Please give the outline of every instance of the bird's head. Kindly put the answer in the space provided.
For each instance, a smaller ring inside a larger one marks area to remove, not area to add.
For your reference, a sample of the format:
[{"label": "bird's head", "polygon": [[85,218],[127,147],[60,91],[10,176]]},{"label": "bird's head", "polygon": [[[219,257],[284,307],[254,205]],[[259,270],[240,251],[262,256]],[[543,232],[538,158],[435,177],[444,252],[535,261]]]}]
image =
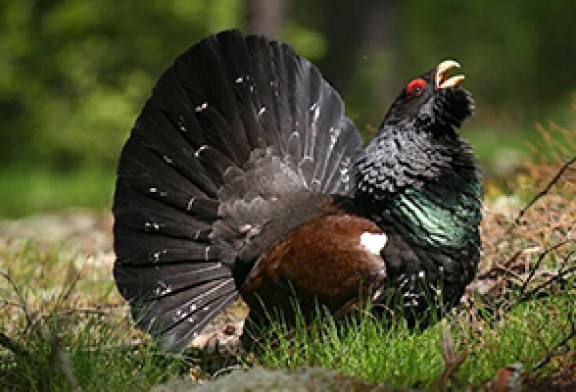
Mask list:
[{"label": "bird's head", "polygon": [[382,125],[391,125],[399,127],[412,126],[418,129],[426,129],[449,126],[460,127],[463,121],[471,115],[474,108],[474,102],[470,94],[459,85],[466,78],[462,74],[450,76],[450,71],[461,67],[455,60],[444,60],[436,68],[420,76],[413,79],[406,84],[392,105],[385,118]]},{"label": "bird's head", "polygon": [[[474,102],[470,93],[459,85],[465,79],[463,75],[450,76],[450,71],[460,66],[453,59],[441,62],[436,68],[408,82],[393,103],[384,119],[379,132],[368,144],[357,160],[358,177],[357,190],[370,199],[385,200],[405,188],[421,188],[428,182],[436,182],[448,172],[451,179],[456,172],[465,177],[475,178],[475,161],[469,145],[456,134],[453,128],[458,127],[472,114]],[[461,174],[463,170],[470,174]]]}]

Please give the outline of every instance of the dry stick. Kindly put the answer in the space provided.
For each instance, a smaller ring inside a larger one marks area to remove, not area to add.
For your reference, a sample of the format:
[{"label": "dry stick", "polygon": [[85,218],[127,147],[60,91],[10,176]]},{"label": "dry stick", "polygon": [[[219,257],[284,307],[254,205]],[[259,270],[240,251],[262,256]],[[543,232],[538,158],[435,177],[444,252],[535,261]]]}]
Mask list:
[{"label": "dry stick", "polygon": [[572,339],[576,338],[576,323],[574,319],[574,312],[572,312],[569,317],[571,328],[569,334],[557,344],[556,344],[555,348],[549,351],[548,352],[543,360],[538,363],[532,370],[532,373],[544,367],[548,363],[557,355],[561,348],[565,347],[566,344]]},{"label": "dry stick", "polygon": [[[74,273],[74,275],[67,289],[60,292],[60,293],[56,301],[55,306],[54,308],[58,308],[62,302],[63,302],[69,298],[82,276],[82,271],[81,271]],[[70,267],[66,280],[69,280],[72,273]]]},{"label": "dry stick", "polygon": [[[528,276],[522,283],[519,295],[514,303],[510,302],[499,306],[501,310],[505,310],[509,309],[514,305],[529,300],[532,296],[537,294],[538,292],[573,272],[574,268],[570,268],[563,271],[561,270],[545,282],[532,289],[528,290],[528,287],[530,283],[535,276],[546,256],[553,251],[563,246],[571,243],[576,244],[576,239],[569,239],[557,243],[540,254],[537,261],[530,269]],[[563,266],[574,252],[569,252],[564,261]]]},{"label": "dry stick", "polygon": [[[44,327],[42,330],[44,337],[50,344],[51,349],[58,359],[60,364],[60,368],[66,379],[70,385],[73,391],[80,391],[82,390],[74,373],[71,359],[69,353],[61,349],[60,344],[60,338],[55,334],[51,334],[49,330]],[[69,298],[73,290],[76,286],[81,277],[81,273],[76,273],[69,286],[66,290],[61,292],[57,299],[55,307],[56,308],[61,305],[59,304],[68,298]]]},{"label": "dry stick", "polygon": [[483,271],[479,271],[477,275],[477,279],[481,280],[482,279],[489,278],[491,274],[498,271],[502,271],[506,273],[510,274],[514,277],[519,278],[518,274],[515,273],[509,268],[511,264],[515,263],[523,251],[522,250],[518,250],[505,262],[501,264],[499,263],[493,265],[489,268]]},{"label": "dry stick", "polygon": [[[558,181],[567,169],[576,162],[576,156],[574,156],[562,165],[562,166],[547,185],[520,211],[514,221],[506,231],[503,237],[509,234],[520,222],[520,220],[531,207],[542,197],[548,194],[550,190]],[[529,293],[525,292],[529,283],[533,278],[540,266],[543,260],[549,253],[570,242],[574,243],[576,240],[567,240],[556,244],[551,248],[545,250],[539,257],[533,268],[531,268],[529,275],[522,285],[521,290],[522,299],[529,294],[533,294],[547,285],[551,283],[575,269],[573,268],[563,271],[543,284],[539,285],[536,289],[532,289]],[[571,328],[571,332],[558,344],[554,350],[550,351],[542,361],[531,370],[536,371],[544,367],[547,363],[551,361],[557,351],[567,343],[571,339],[576,338],[576,324],[574,320],[573,314],[570,315]],[[518,251],[511,259],[515,259],[519,253]],[[572,252],[568,255],[572,256]]]},{"label": "dry stick", "polygon": [[575,249],[571,251],[566,255],[563,265],[564,266],[566,265],[571,257],[576,254],[576,247]]},{"label": "dry stick", "polygon": [[552,179],[546,186],[546,187],[537,194],[519,213],[514,222],[514,225],[518,225],[520,220],[523,216],[539,199],[547,194],[555,183],[558,181],[563,174],[572,164],[576,162],[576,156],[566,162],[555,175]]},{"label": "dry stick", "polygon": [[59,338],[53,334],[40,322],[36,323],[33,319],[28,304],[16,284],[8,274],[4,272],[0,272],[0,276],[4,277],[12,287],[17,296],[28,323],[44,340],[50,344],[51,351],[59,360],[61,370],[73,391],[81,391],[81,388],[74,374],[69,354],[61,349],[59,346]]},{"label": "dry stick", "polygon": [[28,323],[28,327],[34,326],[34,321],[31,315],[31,312],[26,301],[23,296],[18,287],[9,274],[4,272],[0,272],[0,276],[2,276],[10,285],[16,294],[19,301],[19,305],[23,311],[26,319]]},{"label": "dry stick", "polygon": [[548,286],[551,286],[555,282],[560,280],[566,276],[576,271],[576,267],[572,267],[558,273],[553,276],[549,279],[523,295],[521,299],[526,300],[530,298],[537,293]]},{"label": "dry stick", "polygon": [[[576,323],[574,319],[574,311],[569,314],[570,327],[571,325],[570,331],[567,336],[555,345],[554,349],[548,351],[544,359],[539,362],[532,370],[532,373],[542,368],[554,358],[563,347],[572,339],[576,338]],[[544,288],[563,278],[563,277],[576,271],[576,267],[572,267],[567,269],[559,271],[557,274],[534,288],[523,294],[522,299],[527,299],[534,295]],[[567,256],[565,257],[563,265],[565,265],[572,255],[576,253],[576,250],[569,252]],[[576,241],[565,241],[565,242],[557,244],[556,248],[567,243]],[[544,253],[541,258],[545,255]]]},{"label": "dry stick", "polygon": [[28,358],[32,358],[31,354],[22,346],[13,340],[2,332],[0,332],[0,345],[11,351],[14,355],[19,356],[24,356]]},{"label": "dry stick", "polygon": [[462,364],[466,359],[468,355],[467,349],[458,355],[456,355],[455,346],[452,334],[448,325],[444,320],[442,323],[442,344],[443,348],[444,370],[437,380],[435,384],[437,390],[442,392],[447,391],[447,383],[449,379],[451,379]]},{"label": "dry stick", "polygon": [[542,253],[540,255],[538,259],[534,265],[530,270],[530,272],[528,276],[521,287],[520,293],[523,297],[528,285],[535,275],[537,270],[539,269],[542,263],[544,258],[550,253],[555,250],[567,244],[572,243],[576,243],[576,239],[569,239],[557,243],[553,246],[547,249]]},{"label": "dry stick", "polygon": [[[73,391],[77,392],[82,391],[82,389],[79,384],[73,370],[73,366],[70,357],[69,353],[65,351],[60,348],[60,339],[54,334],[50,334],[48,337],[50,343],[51,351],[56,354],[57,357],[60,364],[60,368],[66,379],[70,385]],[[47,332],[48,332],[46,328],[42,328]]]},{"label": "dry stick", "polygon": [[230,373],[236,370],[242,370],[242,366],[238,364],[233,365],[229,366],[216,370],[212,376],[213,379],[215,379],[222,376]]},{"label": "dry stick", "polygon": [[70,308],[61,310],[59,313],[60,316],[68,316],[72,314],[89,314],[103,316],[107,316],[111,314],[113,307],[96,307],[92,308],[86,307],[79,307],[77,308]]},{"label": "dry stick", "polygon": [[[538,258],[535,264],[530,268],[529,275],[523,283],[519,295],[514,303],[508,301],[505,305],[500,305],[500,309],[506,310],[510,309],[513,305],[528,301],[533,298],[544,289],[551,286],[556,282],[562,281],[566,276],[576,272],[576,267],[572,267],[565,269],[563,269],[576,250],[570,252],[564,258],[561,269],[545,281],[533,288],[528,289],[530,283],[536,274],[546,256],[551,252],[565,245],[572,243],[576,244],[576,239],[570,239],[558,243],[544,251]],[[539,298],[546,297],[552,294],[539,295]]]}]

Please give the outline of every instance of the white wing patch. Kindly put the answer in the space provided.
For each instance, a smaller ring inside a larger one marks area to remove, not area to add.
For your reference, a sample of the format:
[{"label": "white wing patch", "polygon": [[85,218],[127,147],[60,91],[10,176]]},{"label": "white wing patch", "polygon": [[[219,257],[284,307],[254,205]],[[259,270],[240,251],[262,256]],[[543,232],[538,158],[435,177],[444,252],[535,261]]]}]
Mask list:
[{"label": "white wing patch", "polygon": [[382,233],[376,233],[364,232],[360,237],[360,244],[365,247],[367,251],[375,255],[379,255],[381,251],[385,246],[387,242],[387,238],[386,234]]}]

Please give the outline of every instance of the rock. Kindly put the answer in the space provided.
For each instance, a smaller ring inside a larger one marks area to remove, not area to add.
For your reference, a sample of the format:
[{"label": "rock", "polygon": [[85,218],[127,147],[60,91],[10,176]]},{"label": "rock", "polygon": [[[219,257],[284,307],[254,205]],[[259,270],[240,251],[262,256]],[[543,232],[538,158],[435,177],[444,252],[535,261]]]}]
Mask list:
[{"label": "rock", "polygon": [[260,368],[253,368],[247,371],[237,370],[227,375],[212,381],[206,381],[200,385],[189,379],[176,379],[152,388],[152,392],[225,392],[248,391],[304,392],[315,391],[351,391],[379,391],[384,392],[393,390],[379,384],[372,384],[356,379],[344,376],[332,370],[318,367],[311,367],[293,371],[285,371]]}]

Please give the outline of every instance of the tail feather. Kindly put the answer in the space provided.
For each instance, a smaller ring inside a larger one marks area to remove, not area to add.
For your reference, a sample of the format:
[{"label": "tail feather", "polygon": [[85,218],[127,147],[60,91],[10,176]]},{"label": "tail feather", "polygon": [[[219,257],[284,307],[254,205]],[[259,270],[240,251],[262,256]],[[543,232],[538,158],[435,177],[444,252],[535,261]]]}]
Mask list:
[{"label": "tail feather", "polygon": [[132,302],[133,314],[139,324],[147,327],[149,332],[158,338],[161,345],[173,349],[182,349],[190,339],[196,336],[213,317],[238,297],[234,281],[230,278],[219,278],[199,285],[191,289],[173,293],[156,300]]},{"label": "tail feather", "polygon": [[[253,70],[249,75],[243,75],[244,79],[238,85],[239,90],[246,96],[243,100],[246,104],[252,104],[253,108],[248,112],[261,127],[261,129],[275,129],[277,132],[269,132],[264,135],[267,145],[277,146],[279,152],[283,154],[282,148],[284,144],[282,138],[292,125],[291,116],[285,115],[291,111],[287,100],[292,94],[293,87],[290,89],[280,86],[282,77],[291,73],[288,67],[295,56],[292,52],[290,58],[287,62],[283,52],[288,48],[276,42],[270,43],[258,37],[248,37],[247,42]],[[237,69],[236,73],[241,75],[242,71]],[[269,61],[274,58],[277,61]]]},{"label": "tail feather", "polygon": [[198,160],[198,151],[204,150],[202,146],[195,151],[178,132],[168,133],[161,131],[172,124],[165,119],[160,121],[151,120],[148,124],[148,120],[139,120],[136,125],[133,132],[133,136],[134,143],[139,143],[145,148],[149,150],[162,160],[166,165],[171,166],[195,185],[205,188],[208,195],[214,196],[216,190],[220,184],[217,183],[222,180],[220,175],[209,175],[214,174],[207,171]]},{"label": "tail feather", "polygon": [[116,246],[117,257],[126,265],[135,265],[160,264],[194,260],[203,261],[218,260],[225,254],[227,250],[224,246],[216,244],[209,244],[198,242],[193,242],[187,239],[177,238],[162,236],[130,230],[127,230],[127,226],[115,228],[115,240],[116,244],[121,243],[123,246]]},{"label": "tail feather", "polygon": [[211,320],[224,309],[230,305],[238,296],[234,283],[228,281],[226,286],[218,286],[219,292],[219,297],[211,302],[206,302],[201,309],[194,313],[194,318],[188,317],[177,323],[173,323],[168,329],[163,330],[162,334],[158,338],[159,344],[164,347],[181,348],[185,347],[190,340],[196,337],[199,333],[208,323]]},{"label": "tail feather", "polygon": [[208,145],[202,145],[195,153],[195,155],[199,161],[207,171],[211,178],[215,179],[215,183],[219,186],[223,185],[223,174],[227,168],[235,165],[232,161],[217,150]]},{"label": "tail feather", "polygon": [[221,297],[223,293],[228,294],[232,293],[236,289],[232,278],[221,278],[219,279],[214,279],[198,285],[185,291],[175,292],[172,295],[164,297],[160,300],[149,302],[153,306],[162,301],[162,313],[150,315],[146,315],[146,317],[151,316],[151,320],[158,324],[160,333],[163,333],[173,327],[182,320],[188,318],[187,322],[193,324],[201,319],[199,311],[210,311],[205,306],[210,306]]},{"label": "tail feather", "polygon": [[350,180],[354,175],[353,171],[354,169],[353,163],[356,156],[356,151],[353,147],[359,143],[358,135],[349,130],[355,129],[350,119],[344,118],[337,127],[330,130],[329,150],[330,154],[321,177],[321,183],[324,184],[322,192],[327,194],[348,193],[352,188],[352,183]]},{"label": "tail feather", "polygon": [[[203,127],[205,137],[209,139],[211,146],[218,147],[224,154],[235,158],[238,163],[244,162],[248,157],[251,150],[259,146],[258,139],[265,132],[260,128],[258,136],[253,134],[257,131],[258,123],[248,122],[243,119],[247,112],[240,104],[242,100],[239,95],[229,68],[231,63],[241,61],[247,66],[250,61],[245,57],[246,49],[246,44],[239,32],[234,33],[208,37],[198,45],[176,60],[171,71],[178,79],[187,93],[189,101],[193,103],[193,109]],[[220,132],[209,132],[215,127],[226,123],[228,127]]]},{"label": "tail feather", "polygon": [[205,219],[201,220],[200,215],[192,219],[186,212],[170,208],[166,208],[157,200],[148,197],[128,187],[123,191],[132,202],[122,207],[116,215],[116,219],[122,221],[124,225],[135,231],[142,232],[149,232],[157,235],[195,240],[207,240],[212,225],[206,223]]},{"label": "tail feather", "polygon": [[[115,279],[122,285],[123,295],[132,298],[137,297],[140,291],[144,291],[147,295],[138,297],[138,300],[144,303],[161,299],[214,280],[224,279],[229,277],[229,268],[220,263],[204,262],[199,262],[191,266],[187,263],[180,263],[163,265],[160,274],[155,266],[127,266],[115,269]],[[141,279],[136,282],[133,278],[136,273]]]},{"label": "tail feather", "polygon": [[[183,187],[184,190],[194,196],[199,196],[214,197],[218,189],[211,178],[207,175],[205,170],[201,167],[196,159],[192,157],[182,158],[182,155],[172,152],[168,155],[153,147],[148,147],[136,136],[129,139],[122,152],[121,161],[118,171],[118,178],[130,181],[134,176],[138,176],[141,172],[150,175],[150,185],[154,187],[156,183],[164,182],[170,186]],[[183,159],[188,165],[182,162],[174,163],[174,159]],[[161,175],[166,175],[166,178]]]},{"label": "tail feather", "polygon": [[[345,194],[351,191],[351,159],[361,147],[360,134],[345,116],[342,101],[312,64],[296,55],[289,46],[257,36],[244,37],[237,31],[227,31],[204,39],[175,60],[174,64],[161,76],[134,127],[121,155],[114,201],[116,262],[114,273],[119,290],[130,302],[138,325],[154,334],[166,349],[178,349],[203,328],[210,319],[237,297],[243,274],[255,260],[294,227],[306,220],[331,198],[329,194]],[[235,265],[238,259],[242,264],[242,268]]]}]

